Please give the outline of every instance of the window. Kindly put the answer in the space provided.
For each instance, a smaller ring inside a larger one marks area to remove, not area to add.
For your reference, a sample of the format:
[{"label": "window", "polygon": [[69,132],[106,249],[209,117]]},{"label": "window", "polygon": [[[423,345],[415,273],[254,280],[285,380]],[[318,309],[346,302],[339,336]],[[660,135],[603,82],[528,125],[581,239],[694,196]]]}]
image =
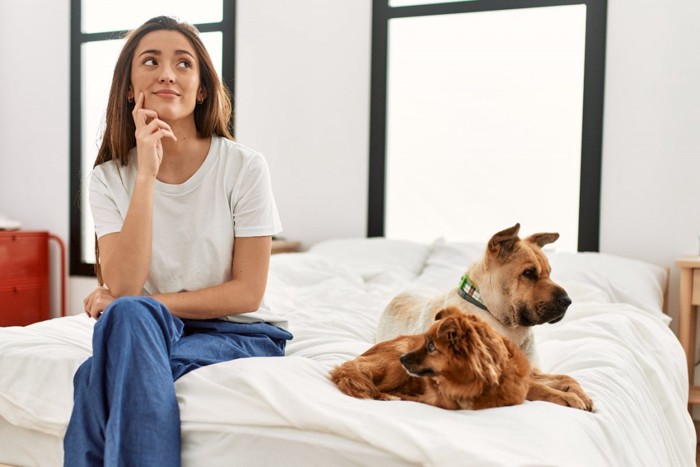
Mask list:
[{"label": "window", "polygon": [[560,231],[559,250],[597,251],[598,246],[606,1],[507,1],[485,0],[440,3],[403,0],[374,0],[372,98],[368,235],[424,241],[439,238],[485,240],[498,230],[520,222],[526,234],[538,230]]},{"label": "window", "polygon": [[138,26],[150,18],[162,15],[174,16],[196,25],[220,75],[231,91],[233,91],[234,63],[234,30],[235,0],[201,0],[194,2],[187,0],[72,0],[71,47],[71,94],[70,155],[71,161],[70,202],[70,275],[94,275],[94,225],[87,198],[87,181],[95,159],[101,138],[108,95],[115,63],[124,42],[123,38],[127,31]]}]

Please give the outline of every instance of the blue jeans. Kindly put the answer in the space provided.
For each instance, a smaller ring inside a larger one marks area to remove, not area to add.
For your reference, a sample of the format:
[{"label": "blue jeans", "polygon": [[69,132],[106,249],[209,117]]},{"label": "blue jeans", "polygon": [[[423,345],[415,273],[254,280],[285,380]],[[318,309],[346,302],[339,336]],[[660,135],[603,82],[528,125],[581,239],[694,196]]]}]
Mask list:
[{"label": "blue jeans", "polygon": [[188,372],[210,364],[241,358],[257,356],[283,356],[286,341],[293,337],[289,332],[266,323],[241,324],[218,320],[182,320],[172,315],[164,305],[149,297],[124,297],[113,301],[95,324],[93,338],[93,355],[80,366],[74,377],[74,407],[64,441],[64,465],[68,467],[81,466],[162,466],[173,467],[180,466],[180,418],[173,382]]}]

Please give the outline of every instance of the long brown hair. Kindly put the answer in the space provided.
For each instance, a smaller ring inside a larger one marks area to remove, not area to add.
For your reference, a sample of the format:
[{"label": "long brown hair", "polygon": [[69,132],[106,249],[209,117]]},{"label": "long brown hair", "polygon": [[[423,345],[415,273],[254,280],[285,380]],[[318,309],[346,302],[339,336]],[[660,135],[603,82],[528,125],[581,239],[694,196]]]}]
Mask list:
[{"label": "long brown hair", "polygon": [[[197,132],[199,137],[221,136],[233,140],[232,131],[232,111],[229,91],[217,74],[210,56],[204,45],[196,28],[188,23],[166,16],[159,16],[151,19],[125,36],[126,41],[116,62],[107,105],[105,127],[102,139],[95,162],[94,167],[111,160],[124,166],[128,164],[130,150],[136,146],[135,131],[135,124],[131,113],[135,104],[127,100],[131,80],[132,62],[135,51],[142,38],[150,32],[161,30],[177,31],[185,36],[194,47],[200,66],[200,86],[205,89],[206,97],[202,103],[195,106],[194,117]],[[95,270],[99,284],[104,285],[99,262],[99,246],[96,238],[95,245],[96,262]]]}]

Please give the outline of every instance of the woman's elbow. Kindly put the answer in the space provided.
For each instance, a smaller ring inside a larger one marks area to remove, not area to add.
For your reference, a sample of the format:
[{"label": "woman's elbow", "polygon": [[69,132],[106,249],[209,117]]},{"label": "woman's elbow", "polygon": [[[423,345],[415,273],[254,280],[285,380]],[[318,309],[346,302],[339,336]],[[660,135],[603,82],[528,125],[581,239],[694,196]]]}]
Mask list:
[{"label": "woman's elbow", "polygon": [[114,298],[118,298],[128,296],[137,296],[142,295],[142,289],[134,287],[119,287],[121,286],[113,287],[109,286],[109,284],[106,284],[111,294]]},{"label": "woman's elbow", "polygon": [[260,291],[253,290],[249,290],[244,297],[239,297],[242,299],[240,305],[244,312],[253,312],[258,310],[262,304],[264,295],[264,290]]},{"label": "woman's elbow", "polygon": [[143,289],[143,285],[132,281],[109,280],[109,278],[105,278],[105,284],[109,290],[111,295],[116,298],[127,296],[138,296],[142,294]]},{"label": "woman's elbow", "polygon": [[248,311],[245,312],[252,312],[257,311],[260,307],[262,303],[262,296],[258,297],[256,296],[252,296],[247,299],[243,305],[244,309]]}]

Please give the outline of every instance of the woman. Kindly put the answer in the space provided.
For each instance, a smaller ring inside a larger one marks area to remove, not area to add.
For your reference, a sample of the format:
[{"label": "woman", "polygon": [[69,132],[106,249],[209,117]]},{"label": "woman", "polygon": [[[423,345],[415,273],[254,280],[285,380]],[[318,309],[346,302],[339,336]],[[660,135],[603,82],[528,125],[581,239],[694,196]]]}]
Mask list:
[{"label": "woman", "polygon": [[285,321],[262,303],[268,271],[272,235],[281,230],[266,163],[259,154],[234,142],[228,129],[231,111],[227,94],[194,27],[168,17],[156,17],[130,33],[117,62],[109,98],[105,132],[90,180],[90,200],[98,241],[97,269],[100,286],[85,299],[85,312],[96,320],[93,338],[93,354],[78,370],[74,378],[74,408],[64,442],[65,465],[103,465],[180,466],[180,422],[173,382],[185,373],[205,365],[249,356],[282,356],[291,334],[284,329]]}]

